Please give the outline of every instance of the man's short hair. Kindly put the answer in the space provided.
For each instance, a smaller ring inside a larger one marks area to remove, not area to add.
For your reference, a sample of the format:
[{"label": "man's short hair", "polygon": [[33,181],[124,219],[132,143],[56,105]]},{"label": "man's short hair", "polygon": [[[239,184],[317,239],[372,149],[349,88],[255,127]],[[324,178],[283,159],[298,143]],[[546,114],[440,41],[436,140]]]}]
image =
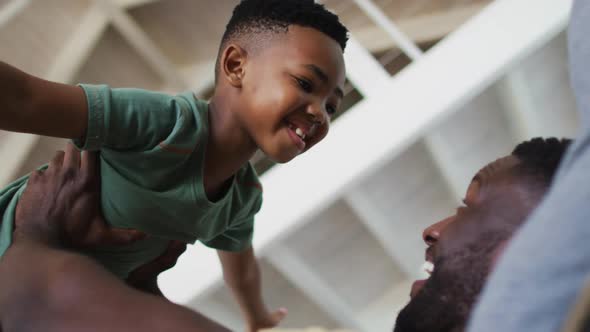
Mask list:
[{"label": "man's short hair", "polygon": [[561,161],[572,141],[571,139],[543,138],[535,138],[520,144],[513,150],[512,155],[516,156],[520,162],[516,168],[519,173],[525,176],[529,176],[538,181],[545,186],[550,185]]}]

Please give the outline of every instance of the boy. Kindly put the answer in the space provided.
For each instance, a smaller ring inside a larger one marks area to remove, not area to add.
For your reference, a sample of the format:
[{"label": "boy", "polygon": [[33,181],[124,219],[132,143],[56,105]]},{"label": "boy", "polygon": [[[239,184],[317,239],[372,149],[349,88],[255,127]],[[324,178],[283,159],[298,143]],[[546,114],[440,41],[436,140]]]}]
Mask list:
[{"label": "boy", "polygon": [[[121,278],[126,278],[130,271],[160,255],[172,239],[191,243],[198,240],[218,251],[226,282],[240,305],[250,330],[274,326],[285,316],[285,310],[268,313],[261,297],[259,271],[251,244],[254,217],[262,202],[261,187],[249,160],[258,148],[277,162],[284,163],[304,152],[324,138],[328,131],[330,115],[339,107],[345,76],[343,54],[347,39],[347,30],[334,15],[312,0],[244,0],[235,9],[223,37],[217,60],[215,93],[209,103],[195,99],[190,92],[174,96],[134,89],[110,89],[105,86],[71,86],[44,81],[0,62],[0,129],[73,139],[80,149],[101,150],[102,211],[106,220],[114,227],[136,229],[149,234],[147,238],[125,247],[102,247],[84,251]],[[14,213],[27,179],[22,178],[0,192],[0,209],[3,213],[0,241],[0,254],[4,253],[11,241]]]}]

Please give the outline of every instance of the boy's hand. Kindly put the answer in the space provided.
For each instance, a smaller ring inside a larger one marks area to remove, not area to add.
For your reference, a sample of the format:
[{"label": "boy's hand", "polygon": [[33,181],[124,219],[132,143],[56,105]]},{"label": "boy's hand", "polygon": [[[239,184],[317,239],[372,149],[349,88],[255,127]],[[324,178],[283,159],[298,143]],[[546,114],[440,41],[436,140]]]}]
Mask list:
[{"label": "boy's hand", "polygon": [[137,289],[151,293],[155,295],[162,295],[162,294],[157,284],[157,278],[159,274],[173,267],[176,263],[178,258],[186,249],[186,243],[179,241],[174,241],[170,241],[169,246],[163,254],[152,261],[145,264],[130,273],[127,279],[127,283],[131,286]]},{"label": "boy's hand", "polygon": [[273,312],[266,312],[262,314],[258,317],[251,317],[249,323],[248,332],[255,332],[266,329],[274,328],[284,319],[287,314],[287,309],[281,308]]},{"label": "boy's hand", "polygon": [[218,250],[218,255],[222,264],[224,279],[239,304],[247,324],[247,332],[253,332],[277,326],[284,318],[287,314],[287,310],[283,308],[273,312],[268,311],[262,297],[261,286],[261,279],[260,270],[253,249],[251,245],[250,247],[239,252],[231,252]]},{"label": "boy's hand", "polygon": [[59,151],[54,157],[46,170],[31,173],[27,186],[17,205],[15,220],[15,241],[22,235],[35,237],[48,243],[60,244],[77,248],[82,248],[108,244],[129,244],[146,236],[142,232],[132,230],[112,228],[107,225],[100,212],[100,194],[97,158],[96,153],[85,152],[82,157],[72,144],[68,144],[65,152]]}]

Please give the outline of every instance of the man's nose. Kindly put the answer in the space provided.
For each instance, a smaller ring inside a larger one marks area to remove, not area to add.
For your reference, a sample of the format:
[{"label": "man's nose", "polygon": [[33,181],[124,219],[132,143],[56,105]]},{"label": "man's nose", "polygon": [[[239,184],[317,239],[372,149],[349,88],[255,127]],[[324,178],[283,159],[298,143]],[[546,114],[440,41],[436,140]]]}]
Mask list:
[{"label": "man's nose", "polygon": [[453,219],[452,217],[449,217],[432,225],[426,228],[423,232],[423,239],[426,244],[430,246],[435,244],[437,242],[444,230]]}]

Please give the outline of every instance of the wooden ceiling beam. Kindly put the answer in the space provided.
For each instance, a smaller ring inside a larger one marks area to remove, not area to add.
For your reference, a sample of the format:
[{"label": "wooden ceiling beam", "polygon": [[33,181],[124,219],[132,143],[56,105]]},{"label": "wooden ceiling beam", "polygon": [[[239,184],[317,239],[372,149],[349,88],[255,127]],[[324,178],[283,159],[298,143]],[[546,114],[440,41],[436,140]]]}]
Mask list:
[{"label": "wooden ceiling beam", "polygon": [[2,27],[11,20],[24,10],[31,2],[31,0],[12,0],[0,8],[0,28]]}]

